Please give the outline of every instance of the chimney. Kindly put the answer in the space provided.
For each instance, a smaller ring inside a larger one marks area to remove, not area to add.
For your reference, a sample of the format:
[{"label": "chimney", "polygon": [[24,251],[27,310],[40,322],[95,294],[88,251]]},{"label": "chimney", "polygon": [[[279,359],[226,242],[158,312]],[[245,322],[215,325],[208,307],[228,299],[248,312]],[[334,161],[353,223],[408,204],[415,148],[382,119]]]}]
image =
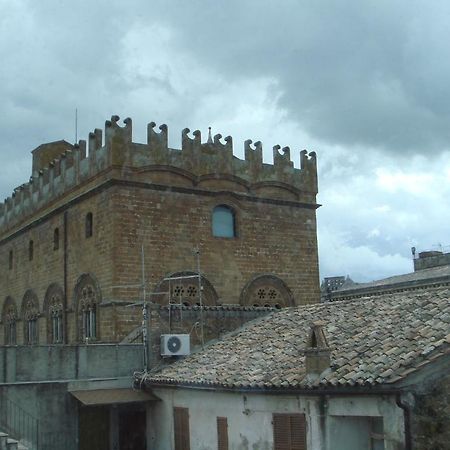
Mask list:
[{"label": "chimney", "polygon": [[307,347],[304,352],[305,354],[305,361],[306,375],[310,378],[317,378],[326,370],[330,368],[330,361],[331,351],[328,345],[325,334],[324,329],[325,322],[321,321],[315,321],[310,324],[310,330]]}]

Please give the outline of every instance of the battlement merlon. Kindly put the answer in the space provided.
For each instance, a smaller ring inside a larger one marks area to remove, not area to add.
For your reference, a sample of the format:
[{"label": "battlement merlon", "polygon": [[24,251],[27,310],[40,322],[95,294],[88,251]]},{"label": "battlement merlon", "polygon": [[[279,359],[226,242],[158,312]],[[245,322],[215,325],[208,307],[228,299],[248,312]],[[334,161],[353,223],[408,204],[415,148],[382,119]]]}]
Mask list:
[{"label": "battlement merlon", "polygon": [[105,129],[105,145],[108,149],[111,165],[116,166],[142,167],[157,166],[172,166],[191,173],[198,177],[210,175],[215,175],[240,177],[251,184],[263,182],[288,184],[301,191],[317,194],[317,179],[316,154],[312,151],[309,156],[306,151],[301,152],[300,161],[300,169],[294,168],[289,147],[274,146],[274,164],[263,163],[262,143],[258,140],[252,148],[252,141],[248,140],[244,142],[245,159],[241,160],[233,155],[233,140],[231,136],[223,138],[221,134],[217,134],[211,139],[203,143],[201,133],[198,129],[192,132],[192,138],[188,128],[182,129],[181,144],[181,150],[169,148],[168,143],[168,127],[164,124],[159,127],[159,132],[155,130],[156,126],[155,122],[150,122],[147,127],[147,145],[132,142],[132,121],[128,118],[124,120],[125,126],[119,126],[117,116],[113,116],[111,120],[106,122]]},{"label": "battlement merlon", "polygon": [[300,151],[300,169],[294,168],[289,147],[282,148],[278,145],[273,148],[274,164],[263,163],[262,142],[244,141],[245,160],[240,159],[233,155],[233,139],[229,136],[222,138],[222,134],[217,134],[206,142],[202,144],[201,133],[198,129],[192,133],[192,138],[188,127],[182,131],[181,150],[168,148],[168,127],[164,124],[159,127],[159,132],[155,130],[156,124],[152,121],[147,126],[147,144],[133,143],[132,138],[132,121],[129,117],[123,121],[125,125],[119,126],[119,116],[112,116],[110,120],[105,122],[104,143],[102,130],[96,129],[89,134],[88,145],[89,153],[86,152],[86,141],[81,140],[75,145],[63,140],[41,145],[32,151],[33,157],[33,166],[32,175],[29,182],[15,189],[13,194],[0,205],[0,228],[9,228],[31,214],[83,182],[110,168],[116,167],[145,170],[174,168],[189,173],[198,179],[204,177],[240,179],[247,183],[251,191],[253,186],[290,186],[296,192],[306,194],[313,204],[317,190],[316,152]]},{"label": "battlement merlon", "polygon": [[61,140],[43,144],[32,151],[32,172],[33,176],[37,174],[40,170],[48,169],[50,163],[57,159],[67,150],[73,148],[73,145],[68,142],[64,140]]}]

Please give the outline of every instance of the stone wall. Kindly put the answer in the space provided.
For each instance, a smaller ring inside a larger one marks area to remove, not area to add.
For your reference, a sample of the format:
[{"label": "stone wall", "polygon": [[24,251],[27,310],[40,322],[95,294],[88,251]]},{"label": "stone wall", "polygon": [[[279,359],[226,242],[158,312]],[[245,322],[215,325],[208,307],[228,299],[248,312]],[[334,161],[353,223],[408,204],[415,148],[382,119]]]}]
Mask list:
[{"label": "stone wall", "polygon": [[412,413],[412,422],[411,426],[413,441],[413,448],[416,450],[445,450],[449,448],[450,438],[450,376],[448,376],[435,385],[429,392],[417,394],[415,397],[415,404]]},{"label": "stone wall", "polygon": [[[114,272],[114,285],[138,284],[141,276],[141,247],[143,243],[146,257],[146,269],[150,286],[155,290],[164,277],[177,272],[196,272],[196,258],[192,250],[199,246],[201,270],[204,276],[213,286],[217,293],[219,303],[230,304],[240,304],[243,289],[258,275],[267,274],[274,275],[285,283],[295,304],[304,304],[316,301],[318,296],[318,273],[315,211],[282,202],[251,201],[245,198],[237,200],[232,195],[215,190],[215,196],[207,192],[192,192],[156,191],[142,187],[123,186],[111,192],[115,221]],[[231,206],[236,214],[237,238],[221,238],[212,236],[212,212],[214,207],[223,204]],[[117,289],[112,293],[112,298],[136,298],[139,290]],[[161,297],[154,301],[164,301]]]}]

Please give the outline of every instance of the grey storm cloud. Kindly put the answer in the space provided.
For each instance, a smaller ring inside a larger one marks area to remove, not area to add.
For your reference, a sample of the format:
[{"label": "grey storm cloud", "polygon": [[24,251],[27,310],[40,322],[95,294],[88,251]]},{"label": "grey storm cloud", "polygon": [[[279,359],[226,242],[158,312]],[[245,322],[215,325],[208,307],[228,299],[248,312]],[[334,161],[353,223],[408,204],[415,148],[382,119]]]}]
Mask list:
[{"label": "grey storm cloud", "polygon": [[325,205],[318,210],[320,262],[322,275],[350,274],[361,281],[410,270],[409,247],[435,244],[446,237],[450,211],[445,207],[450,191],[450,45],[450,3],[439,0],[425,3],[414,0],[389,1],[231,0],[157,0],[153,1],[59,0],[0,0],[0,192],[4,199],[18,185],[25,182],[31,171],[29,151],[42,143],[59,139],[74,140],[74,110],[79,109],[78,138],[83,138],[113,114],[132,116],[135,140],[143,140],[146,121],[168,122],[170,140],[186,126],[204,129],[209,125],[235,138],[235,152],[244,139],[262,140],[270,162],[270,144],[292,145],[292,154],[304,147],[319,152],[319,202]]},{"label": "grey storm cloud", "polygon": [[216,2],[210,8],[199,2],[187,3],[179,9],[175,19],[178,40],[185,50],[226,76],[231,82],[238,77],[272,76],[281,92],[279,106],[287,109],[309,134],[323,141],[349,146],[364,145],[394,153],[413,153],[448,148],[450,140],[450,91],[447,84],[450,74],[449,20],[450,4],[441,1],[429,3],[413,1],[374,1],[280,2],[245,2]]},{"label": "grey storm cloud", "polygon": [[[6,61],[17,68],[1,90],[10,90],[17,109],[32,110],[43,104],[57,116],[58,102],[78,95],[90,82],[93,96],[103,90],[119,96],[122,89],[133,87],[120,74],[126,56],[120,46],[129,29],[162,24],[171,31],[171,38],[181,55],[189,55],[200,64],[213,70],[230,84],[239,79],[273,78],[279,105],[314,138],[331,144],[377,148],[395,154],[437,151],[448,148],[450,140],[450,91],[447,86],[450,73],[449,22],[450,6],[447,2],[385,1],[312,2],[308,1],[247,1],[207,2],[194,0],[190,2],[76,2],[20,2],[10,22],[11,37],[0,53],[9,52]],[[142,58],[151,59],[155,50],[153,41],[149,40]],[[9,3],[3,2],[2,26],[8,26]],[[150,74],[148,82],[164,84],[163,89],[173,89],[168,80],[159,80]],[[13,33],[14,19],[22,21],[23,33]],[[26,69],[29,87],[16,82]],[[176,72],[177,60],[171,63]],[[53,93],[47,98],[46,91]]]}]

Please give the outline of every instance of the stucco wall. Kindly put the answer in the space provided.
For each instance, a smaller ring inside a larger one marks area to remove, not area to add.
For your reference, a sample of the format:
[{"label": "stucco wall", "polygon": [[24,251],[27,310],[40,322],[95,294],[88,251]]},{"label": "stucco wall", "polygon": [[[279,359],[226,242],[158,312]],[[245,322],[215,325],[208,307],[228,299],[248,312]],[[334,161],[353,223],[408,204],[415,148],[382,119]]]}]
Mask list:
[{"label": "stucco wall", "polygon": [[[385,450],[400,450],[403,440],[403,411],[395,405],[395,397],[368,396],[335,398],[331,397],[284,395],[264,395],[248,393],[219,392],[190,389],[179,389],[159,388],[153,391],[162,401],[148,407],[148,449],[173,450],[173,407],[184,407],[189,409],[191,448],[201,450],[217,448],[216,417],[228,417],[229,450],[268,450],[273,448],[273,430],[272,417],[273,413],[302,413],[306,414],[307,430],[307,450],[363,450],[368,447],[367,429],[359,428],[359,423],[370,417],[383,417],[385,436]],[[339,424],[339,419],[347,419],[345,426],[346,434],[341,433],[343,429]],[[361,447],[361,442],[366,442],[367,447]]]}]

